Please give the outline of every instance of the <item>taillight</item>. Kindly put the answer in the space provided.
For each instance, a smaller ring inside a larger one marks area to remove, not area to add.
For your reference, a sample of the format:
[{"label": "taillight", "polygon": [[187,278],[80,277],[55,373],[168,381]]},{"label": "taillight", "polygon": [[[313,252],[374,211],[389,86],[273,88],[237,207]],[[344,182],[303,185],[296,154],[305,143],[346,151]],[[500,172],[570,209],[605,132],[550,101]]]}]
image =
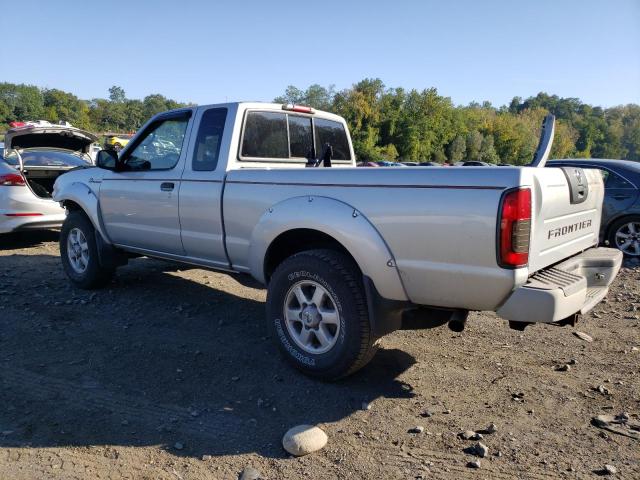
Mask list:
[{"label": "taillight", "polygon": [[532,210],[531,199],[531,191],[528,187],[507,192],[502,199],[499,228],[499,257],[500,265],[504,267],[522,267],[528,264]]},{"label": "taillight", "polygon": [[0,186],[25,186],[26,184],[24,177],[20,174],[6,174],[4,175],[0,175]]}]

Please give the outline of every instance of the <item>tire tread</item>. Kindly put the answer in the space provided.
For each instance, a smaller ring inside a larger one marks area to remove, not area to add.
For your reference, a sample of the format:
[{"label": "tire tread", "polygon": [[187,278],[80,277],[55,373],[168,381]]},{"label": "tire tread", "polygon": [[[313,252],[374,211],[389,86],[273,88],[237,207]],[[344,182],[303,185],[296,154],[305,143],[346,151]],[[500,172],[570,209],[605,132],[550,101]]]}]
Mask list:
[{"label": "tire tread", "polygon": [[352,296],[350,300],[355,303],[360,335],[358,352],[355,359],[345,370],[334,375],[316,374],[315,376],[336,380],[351,375],[367,364],[377,352],[378,346],[376,340],[372,334],[366,299],[359,269],[351,259],[339,251],[328,249],[314,249],[300,252],[293,255],[279,265],[273,274],[274,278],[281,269],[287,268],[287,260],[307,256],[313,257],[325,263],[339,275],[345,283]]}]

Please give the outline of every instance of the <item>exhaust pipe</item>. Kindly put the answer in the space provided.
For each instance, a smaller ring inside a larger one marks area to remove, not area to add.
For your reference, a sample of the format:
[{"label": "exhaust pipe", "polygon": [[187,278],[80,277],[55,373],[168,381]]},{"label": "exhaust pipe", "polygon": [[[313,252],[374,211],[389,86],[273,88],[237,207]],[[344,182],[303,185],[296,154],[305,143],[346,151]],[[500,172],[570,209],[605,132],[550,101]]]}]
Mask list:
[{"label": "exhaust pipe", "polygon": [[448,325],[449,329],[457,333],[462,332],[465,328],[468,315],[469,312],[465,310],[457,310],[453,311],[449,320]]}]

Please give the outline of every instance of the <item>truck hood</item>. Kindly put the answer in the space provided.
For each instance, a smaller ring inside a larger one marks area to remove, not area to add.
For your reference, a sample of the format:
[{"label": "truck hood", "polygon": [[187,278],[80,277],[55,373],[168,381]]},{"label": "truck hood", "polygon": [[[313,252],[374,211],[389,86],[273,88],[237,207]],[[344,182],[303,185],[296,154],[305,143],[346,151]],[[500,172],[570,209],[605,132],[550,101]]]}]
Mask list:
[{"label": "truck hood", "polygon": [[5,150],[33,148],[33,147],[56,148],[87,153],[90,145],[98,140],[97,136],[89,132],[73,127],[53,125],[51,126],[27,126],[10,129],[5,135],[4,144]]}]

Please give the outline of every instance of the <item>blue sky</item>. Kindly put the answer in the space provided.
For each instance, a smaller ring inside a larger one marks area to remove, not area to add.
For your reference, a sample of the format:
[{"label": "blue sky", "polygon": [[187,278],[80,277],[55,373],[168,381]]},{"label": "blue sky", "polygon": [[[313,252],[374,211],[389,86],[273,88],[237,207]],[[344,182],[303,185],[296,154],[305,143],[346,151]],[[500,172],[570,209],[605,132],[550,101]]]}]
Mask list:
[{"label": "blue sky", "polygon": [[434,87],[458,104],[487,100],[500,106],[515,96],[527,97],[541,91],[566,97],[576,97],[595,105],[609,106],[640,101],[640,0],[499,0],[351,1],[347,0],[293,1],[200,1],[192,0],[100,1],[14,1],[3,10],[4,44],[0,81],[31,84],[70,91],[82,98],[106,97],[110,85],[122,85],[129,98],[139,98],[157,92],[177,100],[203,104],[230,100],[271,100],[291,84],[303,88],[313,83],[344,89],[366,77],[379,77],[388,87],[422,88]]}]

